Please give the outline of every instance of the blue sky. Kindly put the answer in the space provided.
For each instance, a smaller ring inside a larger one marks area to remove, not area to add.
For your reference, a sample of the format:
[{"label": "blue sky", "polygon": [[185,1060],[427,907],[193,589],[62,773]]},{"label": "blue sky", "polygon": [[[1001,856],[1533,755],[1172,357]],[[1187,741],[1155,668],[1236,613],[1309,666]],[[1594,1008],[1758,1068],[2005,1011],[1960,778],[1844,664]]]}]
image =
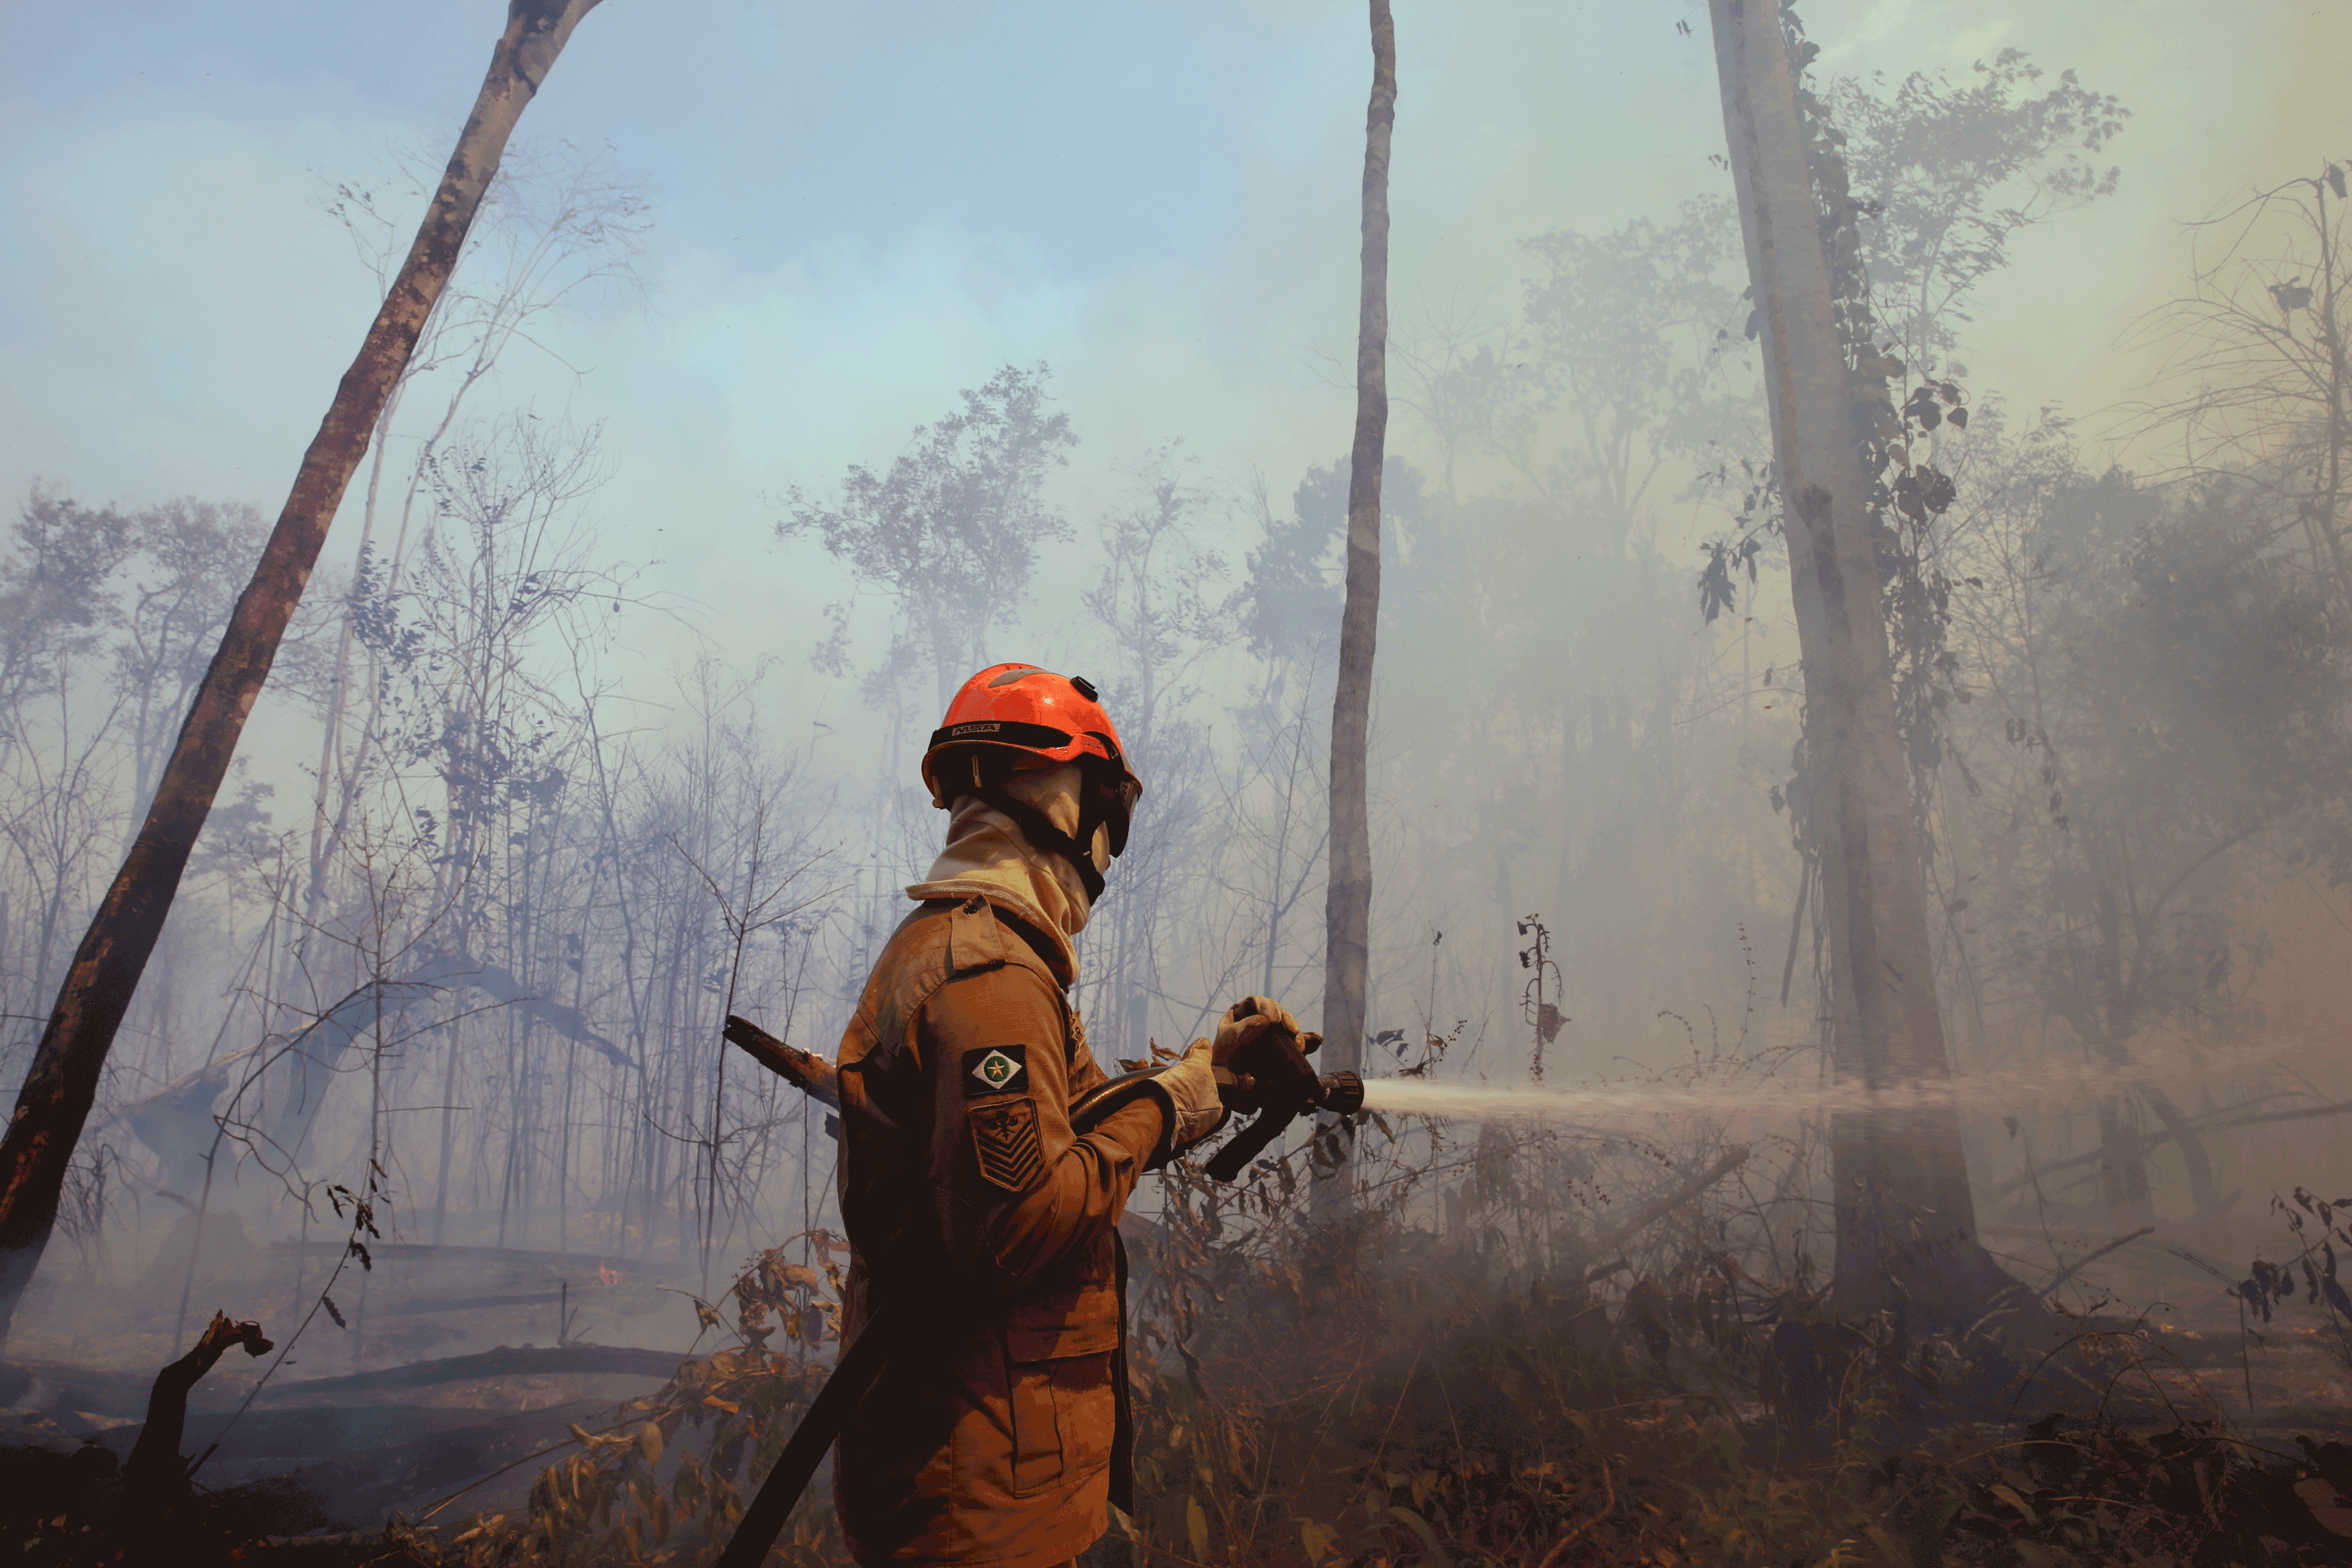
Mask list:
[{"label": "blue sky", "polygon": [[[603,420],[615,477],[593,505],[616,548],[726,616],[796,624],[833,592],[813,560],[788,561],[767,535],[778,492],[880,459],[1001,363],[1047,360],[1085,445],[1066,485],[1075,512],[1103,500],[1124,461],[1175,436],[1221,477],[1263,473],[1277,493],[1345,448],[1353,408],[1316,354],[1350,346],[1366,51],[1358,4],[741,5],[608,0],[583,24],[524,123],[524,134],[604,146],[654,195],[647,309],[570,321],[557,344],[581,379],[544,361],[513,367],[501,398]],[[396,6],[89,0],[12,9],[0,106],[0,491],[45,474],[87,499],[248,498],[273,512],[373,306],[370,280],[319,208],[316,178],[374,179],[394,141],[444,145],[470,102],[504,9],[493,0],[407,0]],[[2177,275],[2179,225],[2257,182],[2305,172],[2336,136],[2329,74],[2352,47],[2352,7],[2261,0],[2224,11],[2176,0],[1962,6],[1954,0],[1805,0],[1805,18],[1836,70],[1955,69],[2011,43],[2123,98],[2135,111],[2118,200],[2021,242],[2012,271],[1987,291],[1971,362],[1978,386],[2093,416],[2134,384],[2115,342]],[[1394,185],[1396,322],[1516,294],[1519,239],[1555,226],[1606,227],[1716,187],[1720,127],[1704,5],[1398,1],[1402,84]]]}]

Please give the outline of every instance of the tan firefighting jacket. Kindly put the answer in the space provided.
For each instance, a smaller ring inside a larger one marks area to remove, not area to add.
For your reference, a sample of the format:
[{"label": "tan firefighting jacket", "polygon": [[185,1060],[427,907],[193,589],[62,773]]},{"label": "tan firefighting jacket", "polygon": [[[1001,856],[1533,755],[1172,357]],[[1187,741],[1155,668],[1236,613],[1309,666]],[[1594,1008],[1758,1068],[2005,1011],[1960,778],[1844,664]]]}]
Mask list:
[{"label": "tan firefighting jacket", "polygon": [[1103,1532],[1118,1405],[1112,1368],[1122,1333],[1114,1228],[1126,1199],[1163,1134],[1163,1111],[1150,1101],[1114,1113],[1097,1132],[1076,1139],[1066,1120],[1069,1100],[1104,1079],[1063,991],[1068,948],[1019,919],[1013,900],[978,895],[925,901],[896,931],[877,963],[840,1049],[842,1208],[853,1251],[844,1330],[852,1336],[894,1300],[918,1302],[919,1327],[893,1348],[887,1372],[849,1419],[836,1450],[835,1509],[860,1564],[968,1563],[1043,1568],[1076,1555]]}]

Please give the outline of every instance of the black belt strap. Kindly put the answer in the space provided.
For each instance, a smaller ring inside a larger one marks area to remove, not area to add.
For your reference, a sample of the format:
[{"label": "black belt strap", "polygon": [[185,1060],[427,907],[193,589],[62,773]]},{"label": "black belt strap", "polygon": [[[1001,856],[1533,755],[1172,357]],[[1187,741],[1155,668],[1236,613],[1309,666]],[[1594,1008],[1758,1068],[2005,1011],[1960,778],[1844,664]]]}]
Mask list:
[{"label": "black belt strap", "polygon": [[1115,1428],[1110,1464],[1109,1500],[1123,1514],[1134,1515],[1134,1427],[1129,1373],[1127,1325],[1127,1298],[1128,1261],[1122,1236],[1113,1229],[1116,1287],[1118,1315],[1118,1339],[1113,1353],[1110,1369],[1115,1389]]}]

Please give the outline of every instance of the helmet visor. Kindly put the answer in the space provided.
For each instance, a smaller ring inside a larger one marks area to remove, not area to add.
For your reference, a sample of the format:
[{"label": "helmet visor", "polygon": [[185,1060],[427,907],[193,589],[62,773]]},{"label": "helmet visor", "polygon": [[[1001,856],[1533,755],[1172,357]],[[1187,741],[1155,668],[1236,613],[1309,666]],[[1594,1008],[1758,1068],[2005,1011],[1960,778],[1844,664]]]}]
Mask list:
[{"label": "helmet visor", "polygon": [[[1123,765],[1087,756],[1083,786],[1082,824],[1099,824],[1108,830],[1107,847],[1111,858],[1124,853],[1134,808],[1141,794],[1141,785]],[[1097,837],[1087,825],[1080,830],[1091,846]]]}]

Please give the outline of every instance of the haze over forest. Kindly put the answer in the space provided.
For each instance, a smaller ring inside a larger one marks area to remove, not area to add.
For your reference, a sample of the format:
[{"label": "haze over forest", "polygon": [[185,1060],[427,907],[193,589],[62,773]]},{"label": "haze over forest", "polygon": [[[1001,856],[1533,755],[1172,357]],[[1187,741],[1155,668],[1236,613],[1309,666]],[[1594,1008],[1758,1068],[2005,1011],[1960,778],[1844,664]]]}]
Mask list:
[{"label": "haze over forest", "polygon": [[[249,1249],[333,1232],[362,1193],[388,1242],[540,1250],[709,1293],[751,1255],[835,1225],[824,1113],[720,1044],[729,1011],[826,1055],[941,831],[914,769],[950,691],[986,663],[1032,661],[1098,686],[1146,784],[1132,843],[1083,938],[1078,1002],[1105,1066],[1190,1041],[1244,993],[1279,996],[1313,1026],[1323,993],[1325,804],[1348,490],[1365,67],[1358,6],[720,7],[612,0],[584,24],[524,123],[425,342],[352,489],[110,1061],[20,1342],[90,1354],[89,1292],[142,1279],[161,1304],[127,1327],[151,1363]],[[1970,1179],[1985,1225],[2171,1226],[2236,1263],[2276,1192],[2343,1185],[2338,1123],[2228,1121],[2352,1100],[2336,1036],[2352,993],[2352,570],[2342,543],[2345,141],[2334,98],[2352,15],[2315,5],[1998,6],[1805,0],[1811,85],[1843,133],[1877,347],[1913,422],[1889,544],[1897,690]],[[1788,1194],[1810,1180],[1814,1120],[1737,1121],[1741,1096],[1822,1084],[1820,908],[1790,828],[1804,791],[1789,565],[1764,479],[1774,454],[1705,6],[1399,4],[1388,443],[1370,794],[1375,878],[1366,1068],[1481,1084],[1675,1083],[1723,1102],[1698,1156],[1750,1136]],[[416,223],[490,42],[485,5],[201,7],[159,0],[28,14],[0,71],[0,1083],[12,1091],[299,457]],[[1487,1168],[1416,1186],[1403,1214],[1443,1237],[1497,1193]],[[444,1327],[313,1352],[321,1371],[488,1343]],[[610,1331],[648,1345],[695,1331],[679,1300],[645,1298]],[[1605,1205],[1610,1156],[1552,1152],[1530,1168]],[[1425,1163],[1481,1137],[1436,1121],[1397,1130]],[[952,549],[899,549],[926,507],[956,515]],[[2004,1241],[2044,1275],[2080,1254],[2044,1233]],[[1540,939],[1555,1022],[1533,1017],[1526,952]],[[1826,1256],[1804,1218],[1764,1229]]]}]

